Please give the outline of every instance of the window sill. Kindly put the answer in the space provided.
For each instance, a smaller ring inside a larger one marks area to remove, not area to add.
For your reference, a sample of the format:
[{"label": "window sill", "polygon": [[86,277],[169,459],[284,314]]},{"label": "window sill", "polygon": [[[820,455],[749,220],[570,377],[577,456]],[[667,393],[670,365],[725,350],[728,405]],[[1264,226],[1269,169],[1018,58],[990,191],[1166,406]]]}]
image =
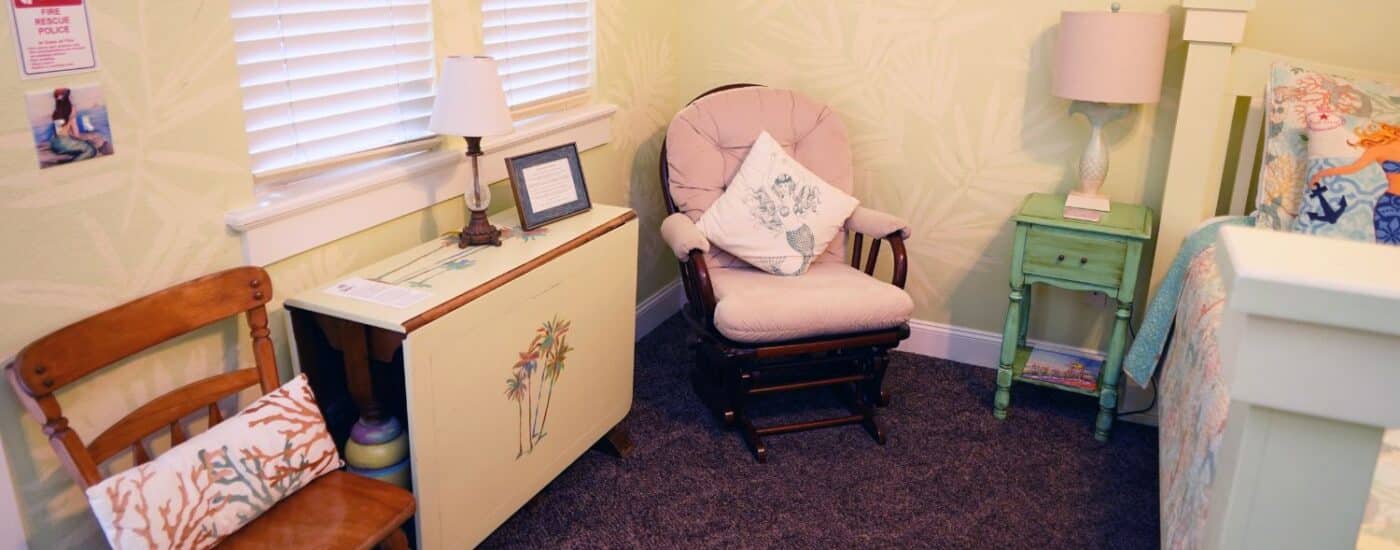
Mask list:
[{"label": "window sill", "polygon": [[[286,183],[261,185],[255,193],[255,205],[227,212],[225,220],[229,228],[240,235],[245,263],[264,266],[463,194],[471,179],[471,171],[461,150],[443,149],[372,161],[357,166]],[[483,140],[484,155],[480,164],[482,181],[497,182],[507,177],[504,158],[573,142],[581,152],[610,142],[610,123],[617,106],[599,103],[523,121],[512,134]]]}]

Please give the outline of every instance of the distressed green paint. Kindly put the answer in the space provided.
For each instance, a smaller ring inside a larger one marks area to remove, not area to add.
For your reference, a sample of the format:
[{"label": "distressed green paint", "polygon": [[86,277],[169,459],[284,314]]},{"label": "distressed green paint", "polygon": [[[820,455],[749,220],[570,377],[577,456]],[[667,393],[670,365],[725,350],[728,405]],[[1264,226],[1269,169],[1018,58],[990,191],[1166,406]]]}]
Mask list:
[{"label": "distressed green paint", "polygon": [[1028,273],[1110,287],[1116,287],[1123,274],[1127,247],[1126,243],[1080,232],[1033,226],[1028,233],[1023,270]]},{"label": "distressed green paint", "polygon": [[[1014,220],[1017,225],[1012,259],[1010,304],[1007,311],[999,363],[993,413],[996,418],[1005,419],[1010,403],[1010,389],[1014,382],[1029,383],[1099,397],[1099,409],[1093,432],[1097,440],[1106,442],[1113,423],[1118,400],[1117,388],[1132,310],[1133,298],[1144,246],[1152,237],[1152,210],[1139,205],[1115,203],[1099,224],[1063,219],[1064,195],[1038,194],[1028,195]],[[1030,286],[1039,283],[1075,291],[1098,291],[1115,298],[1117,303],[1113,328],[1097,390],[1089,391],[1020,378],[1031,351],[1024,343],[1030,311]]]},{"label": "distressed green paint", "polygon": [[1062,215],[1066,195],[1054,194],[1034,193],[1027,196],[1019,212],[1012,218],[1016,222],[1090,233],[1096,235],[1109,235],[1142,241],[1151,239],[1152,211],[1145,206],[1113,202],[1111,212],[1105,213],[1100,222],[1095,223],[1064,219]]}]

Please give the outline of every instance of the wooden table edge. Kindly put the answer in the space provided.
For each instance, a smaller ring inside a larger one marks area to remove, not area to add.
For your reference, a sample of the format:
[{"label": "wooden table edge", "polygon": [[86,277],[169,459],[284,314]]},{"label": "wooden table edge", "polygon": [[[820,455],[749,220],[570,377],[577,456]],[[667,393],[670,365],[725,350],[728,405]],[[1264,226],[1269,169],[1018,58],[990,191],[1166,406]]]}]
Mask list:
[{"label": "wooden table edge", "polygon": [[559,246],[473,288],[403,322],[404,332],[409,333],[469,303],[491,291],[508,283],[542,265],[597,238],[614,230],[637,218],[636,211],[629,209],[610,220],[564,243]]}]

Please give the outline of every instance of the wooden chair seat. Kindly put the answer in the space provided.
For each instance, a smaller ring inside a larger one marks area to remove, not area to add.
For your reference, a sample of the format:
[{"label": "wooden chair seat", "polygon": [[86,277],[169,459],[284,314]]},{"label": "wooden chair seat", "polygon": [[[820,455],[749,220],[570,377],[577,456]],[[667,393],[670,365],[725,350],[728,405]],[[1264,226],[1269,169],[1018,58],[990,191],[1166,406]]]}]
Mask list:
[{"label": "wooden chair seat", "polygon": [[406,522],[413,513],[415,506],[412,494],[388,483],[343,471],[336,471],[322,477],[277,504],[261,516],[223,541],[220,547],[234,549],[292,548],[365,549],[375,547],[382,539],[386,542],[384,546],[406,548],[406,544],[396,545],[390,535],[404,537],[398,527]]}]

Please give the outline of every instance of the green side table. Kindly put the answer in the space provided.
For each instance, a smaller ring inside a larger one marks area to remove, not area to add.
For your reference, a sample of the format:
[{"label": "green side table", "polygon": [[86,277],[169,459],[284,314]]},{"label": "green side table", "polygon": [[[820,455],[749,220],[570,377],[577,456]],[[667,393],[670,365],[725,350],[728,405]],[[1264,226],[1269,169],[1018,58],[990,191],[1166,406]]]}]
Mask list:
[{"label": "green side table", "polygon": [[[1126,344],[1134,294],[1144,246],[1152,237],[1152,211],[1144,206],[1115,203],[1098,223],[1069,220],[1062,217],[1065,195],[1037,194],[1028,195],[1014,221],[1016,228],[1010,280],[1011,291],[1000,356],[994,405],[994,417],[1005,419],[1010,402],[1010,389],[1013,381],[1053,387],[1057,389],[1098,397],[1100,408],[1095,425],[1095,439],[1106,442],[1115,417],[1118,395],[1117,386]],[[1103,292],[1117,301],[1115,319],[1105,361],[1093,391],[1021,377],[1032,348],[1025,346],[1031,300],[1029,284],[1046,284],[1070,290]]]}]

